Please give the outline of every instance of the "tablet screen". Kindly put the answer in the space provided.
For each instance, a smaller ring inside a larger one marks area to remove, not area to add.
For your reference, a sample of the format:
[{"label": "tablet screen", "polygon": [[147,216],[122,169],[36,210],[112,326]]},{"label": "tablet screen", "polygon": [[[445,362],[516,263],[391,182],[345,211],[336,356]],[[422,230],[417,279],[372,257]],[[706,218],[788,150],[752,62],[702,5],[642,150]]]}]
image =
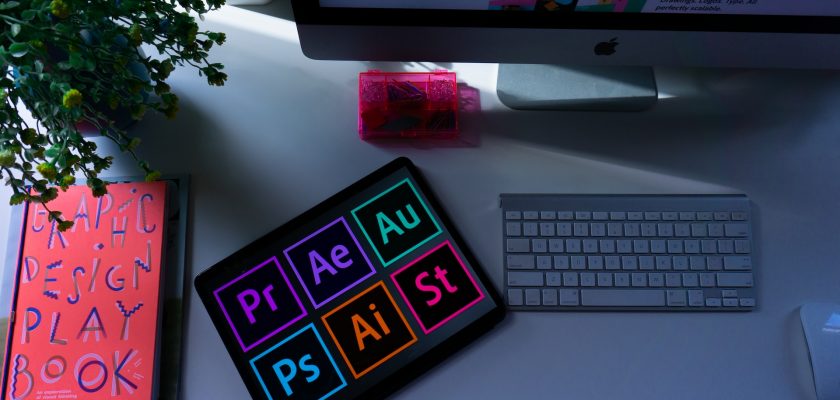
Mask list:
[{"label": "tablet screen", "polygon": [[253,398],[284,399],[366,398],[385,395],[498,322],[504,316],[499,298],[411,163],[401,157],[202,273],[196,280],[196,288]]}]

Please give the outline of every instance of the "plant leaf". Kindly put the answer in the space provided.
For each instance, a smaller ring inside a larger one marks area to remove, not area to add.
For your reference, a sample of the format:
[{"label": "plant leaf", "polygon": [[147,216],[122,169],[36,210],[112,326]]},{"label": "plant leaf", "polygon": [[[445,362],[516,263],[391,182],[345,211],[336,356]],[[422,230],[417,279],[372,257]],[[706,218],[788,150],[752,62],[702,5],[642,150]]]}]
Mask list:
[{"label": "plant leaf", "polygon": [[29,46],[25,43],[14,43],[9,46],[8,52],[14,57],[22,57],[27,54],[29,50]]},{"label": "plant leaf", "polygon": [[15,37],[20,33],[21,29],[21,25],[16,23],[14,24],[12,24],[10,30],[12,37]]},{"label": "plant leaf", "polygon": [[17,7],[20,3],[16,1],[6,1],[8,2],[0,3],[0,10],[6,10],[11,9]]}]

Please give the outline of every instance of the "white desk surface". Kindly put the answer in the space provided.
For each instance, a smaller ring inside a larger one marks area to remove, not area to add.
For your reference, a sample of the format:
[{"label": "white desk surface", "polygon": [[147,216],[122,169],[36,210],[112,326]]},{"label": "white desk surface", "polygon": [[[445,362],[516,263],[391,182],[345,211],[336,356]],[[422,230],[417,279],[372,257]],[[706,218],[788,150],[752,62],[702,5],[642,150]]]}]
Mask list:
[{"label": "white desk surface", "polygon": [[[361,142],[356,133],[357,73],[372,68],[387,70],[437,68],[432,64],[313,61],[302,56],[293,22],[228,6],[208,16],[203,26],[228,32],[228,43],[212,52],[212,60],[225,63],[230,79],[224,88],[209,87],[193,70],[177,70],[170,83],[181,99],[181,112],[174,122],[153,114],[131,129],[143,138],[140,154],[165,173],[189,173],[192,178],[188,249],[189,289],[183,369],[183,399],[244,399],[249,395],[191,284],[194,275],[399,155],[409,156],[421,169],[497,288],[502,289],[501,228],[498,195],[503,192],[619,193],[747,193],[754,203],[760,309],[750,313],[511,313],[500,326],[393,396],[400,399],[507,399],[546,398],[595,399],[815,399],[804,338],[798,320],[798,307],[807,301],[840,302],[840,179],[840,72],[656,69],[663,98],[652,110],[637,113],[533,112],[513,111],[500,104],[495,93],[496,64],[454,64],[441,66],[453,70],[475,99],[462,104],[461,123],[464,139],[453,143],[410,142],[384,145]],[[111,173],[115,176],[138,173],[127,157],[119,157]],[[0,222],[8,221],[8,207],[0,207]],[[106,151],[116,153],[115,147],[97,139]]]}]

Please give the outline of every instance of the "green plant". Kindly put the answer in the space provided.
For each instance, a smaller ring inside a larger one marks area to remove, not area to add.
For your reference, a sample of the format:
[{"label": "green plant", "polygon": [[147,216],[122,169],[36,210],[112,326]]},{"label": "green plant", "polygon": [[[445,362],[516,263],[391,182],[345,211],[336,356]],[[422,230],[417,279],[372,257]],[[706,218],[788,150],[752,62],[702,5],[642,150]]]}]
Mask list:
[{"label": "green plant", "polygon": [[[58,195],[58,191],[74,184],[76,175],[83,175],[95,196],[106,194],[108,184],[97,176],[111,166],[113,159],[96,154],[96,144],[82,136],[78,124],[86,123],[117,144],[136,161],[148,180],[156,180],[160,174],[134,153],[141,140],[131,136],[115,122],[114,111],[129,111],[132,119],[140,119],[147,110],[156,110],[172,118],[178,110],[178,98],[165,82],[176,66],[193,66],[212,85],[222,86],[227,78],[222,64],[208,62],[208,50],[225,42],[225,34],[217,32],[201,31],[189,11],[202,15],[223,5],[223,0],[0,0],[0,104],[0,174],[13,191],[10,200],[11,205],[29,201],[47,204]],[[63,219],[59,211],[50,211],[49,216],[62,231],[72,226],[72,221]],[[19,114],[19,106],[27,108],[38,122],[31,127]],[[138,76],[127,67],[143,65],[149,77]],[[153,50],[154,56],[144,56],[140,46]]]}]

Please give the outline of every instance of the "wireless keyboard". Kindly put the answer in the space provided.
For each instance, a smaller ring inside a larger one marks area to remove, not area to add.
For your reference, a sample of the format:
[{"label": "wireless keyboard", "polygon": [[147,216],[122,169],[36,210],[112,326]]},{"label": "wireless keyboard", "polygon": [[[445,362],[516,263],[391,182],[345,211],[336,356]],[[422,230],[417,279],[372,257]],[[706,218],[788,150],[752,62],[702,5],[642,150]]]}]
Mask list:
[{"label": "wireless keyboard", "polygon": [[744,195],[581,195],[501,194],[505,277],[505,300],[509,309],[533,311],[552,310],[667,310],[690,311],[748,311],[756,308],[756,298],[750,204]]}]

